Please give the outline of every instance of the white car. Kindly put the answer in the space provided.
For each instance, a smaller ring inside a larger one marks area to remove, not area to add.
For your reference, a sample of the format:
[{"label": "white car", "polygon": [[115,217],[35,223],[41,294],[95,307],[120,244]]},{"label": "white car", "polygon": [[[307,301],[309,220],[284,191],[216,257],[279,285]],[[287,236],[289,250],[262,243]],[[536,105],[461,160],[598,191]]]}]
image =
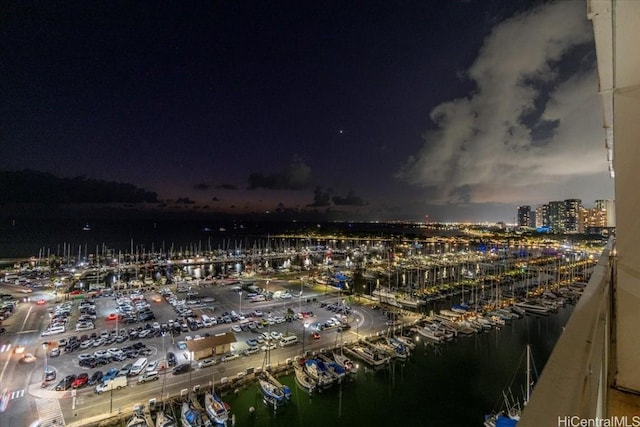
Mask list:
[{"label": "white car", "polygon": [[233,360],[239,358],[239,354],[235,353],[230,353],[228,354],[223,356],[221,359],[222,362],[225,362]]},{"label": "white car", "polygon": [[157,371],[151,370],[153,371],[147,371],[140,376],[138,380],[139,383],[144,383],[160,379]]},{"label": "white car", "polygon": [[259,347],[255,346],[251,346],[249,347],[243,351],[243,355],[248,356],[252,354],[258,353],[260,351]]},{"label": "white car", "polygon": [[198,366],[200,367],[198,368],[205,368],[211,366],[213,366],[215,363],[215,359],[214,359],[208,358],[210,359],[205,359],[199,362]]},{"label": "white car", "polygon": [[121,349],[117,348],[113,347],[115,348],[109,348],[108,350],[111,355],[122,355],[123,353],[123,351]]},{"label": "white car", "polygon": [[269,350],[273,350],[277,348],[276,344],[272,342],[273,343],[268,343],[262,346],[261,349],[264,353],[265,352]]},{"label": "white car", "polygon": [[231,328],[233,332],[239,333],[243,331],[242,330],[240,326],[238,325],[233,325]]},{"label": "white car", "polygon": [[98,350],[94,352],[94,357],[98,358],[103,357],[110,357],[111,355],[111,353],[107,350]]},{"label": "white car", "polygon": [[29,353],[27,353],[21,358],[21,362],[24,363],[31,363],[35,361],[36,359],[36,358],[33,354]]},{"label": "white car", "polygon": [[146,368],[146,372],[149,372],[156,371],[159,363],[158,359],[149,363]]}]

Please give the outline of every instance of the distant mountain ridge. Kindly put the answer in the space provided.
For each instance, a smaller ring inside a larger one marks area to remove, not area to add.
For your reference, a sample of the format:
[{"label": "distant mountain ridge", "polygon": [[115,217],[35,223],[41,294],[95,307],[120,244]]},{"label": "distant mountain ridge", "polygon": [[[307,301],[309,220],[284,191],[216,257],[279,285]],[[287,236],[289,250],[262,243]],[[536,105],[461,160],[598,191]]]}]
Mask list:
[{"label": "distant mountain ridge", "polygon": [[54,204],[77,203],[136,203],[147,202],[154,203],[159,201],[156,193],[147,191],[130,184],[111,182],[83,177],[67,178],[60,178],[50,173],[27,170],[20,171],[0,171],[0,203],[37,203]]}]

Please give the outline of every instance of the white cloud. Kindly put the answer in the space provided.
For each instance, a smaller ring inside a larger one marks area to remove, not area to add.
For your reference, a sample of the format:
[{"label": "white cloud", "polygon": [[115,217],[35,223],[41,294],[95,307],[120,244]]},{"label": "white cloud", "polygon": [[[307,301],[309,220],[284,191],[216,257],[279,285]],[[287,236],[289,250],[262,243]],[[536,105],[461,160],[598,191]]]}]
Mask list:
[{"label": "white cloud", "polygon": [[[437,128],[426,133],[422,149],[405,163],[398,176],[410,183],[425,188],[429,203],[498,203],[539,202],[577,197],[587,200],[608,197],[612,184],[608,180],[600,102],[595,69],[591,67],[586,71],[576,63],[574,74],[568,78],[561,70],[566,69],[566,61],[573,60],[576,48],[592,42],[593,34],[582,1],[559,1],[511,18],[497,25],[485,40],[477,58],[466,75],[476,83],[476,90],[467,97],[442,103],[432,110],[431,117]],[[542,123],[553,123],[546,135],[540,136],[534,130]]]}]

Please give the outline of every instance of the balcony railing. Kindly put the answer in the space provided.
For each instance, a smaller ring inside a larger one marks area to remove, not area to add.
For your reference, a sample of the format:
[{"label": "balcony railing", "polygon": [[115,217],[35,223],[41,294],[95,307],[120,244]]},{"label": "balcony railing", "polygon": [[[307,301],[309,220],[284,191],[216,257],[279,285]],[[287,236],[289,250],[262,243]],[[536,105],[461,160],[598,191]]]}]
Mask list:
[{"label": "balcony railing", "polygon": [[548,361],[518,424],[518,427],[569,426],[577,420],[585,419],[590,420],[607,417],[607,406],[609,382],[611,376],[609,370],[610,363],[611,337],[615,336],[612,324],[613,285],[615,281],[615,257],[614,242],[612,238],[601,255],[590,279]]}]

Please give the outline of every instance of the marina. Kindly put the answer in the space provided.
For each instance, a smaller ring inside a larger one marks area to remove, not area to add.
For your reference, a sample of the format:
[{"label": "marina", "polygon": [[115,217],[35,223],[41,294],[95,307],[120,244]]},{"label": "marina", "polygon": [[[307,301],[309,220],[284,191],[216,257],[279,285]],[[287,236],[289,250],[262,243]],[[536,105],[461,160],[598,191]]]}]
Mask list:
[{"label": "marina", "polygon": [[[148,406],[144,415],[145,423],[204,426],[217,425],[298,425],[322,402],[330,407],[338,401],[338,413],[330,409],[303,423],[310,426],[322,419],[354,421],[349,408],[364,395],[373,401],[386,393],[388,402],[354,404],[375,413],[378,406],[406,404],[396,400],[397,395],[410,402],[416,390],[448,390],[449,382],[467,384],[470,378],[485,378],[470,397],[464,397],[464,387],[448,392],[449,399],[460,392],[465,400],[464,423],[447,422],[451,425],[473,425],[499,410],[504,399],[495,400],[505,385],[498,374],[503,359],[517,350],[505,344],[517,337],[517,341],[543,340],[548,344],[534,347],[543,362],[584,286],[593,263],[587,250],[529,244],[528,248],[498,242],[487,252],[486,243],[455,241],[432,251],[417,250],[419,245],[398,239],[353,245],[357,240],[319,244],[313,248],[301,245],[296,238],[280,239],[278,249],[249,249],[188,254],[136,251],[130,247],[129,254],[98,245],[94,254],[88,253],[84,265],[72,254],[60,270],[64,273],[57,299],[100,298],[105,292],[142,294],[163,288],[189,294],[183,302],[193,298],[190,308],[208,314],[214,305],[203,303],[195,290],[226,289],[239,297],[238,313],[261,305],[282,307],[267,321],[253,316],[239,322],[233,331],[244,331],[257,322],[270,328],[276,318],[286,324],[287,309],[295,315],[293,331],[284,331],[298,347],[297,356],[270,362],[268,344],[262,368],[227,372],[220,381],[198,382],[188,394],[169,394],[161,401],[166,412]],[[362,315],[376,309],[386,319],[378,329],[360,329]],[[334,311],[331,320],[304,320],[309,313],[321,310]],[[112,424],[143,421],[120,409]],[[39,256],[26,261],[35,270],[48,268],[49,258]],[[396,425],[379,414],[368,421],[377,425]],[[264,295],[257,306],[242,299],[255,293]],[[324,347],[305,345],[305,337],[323,339]],[[404,417],[419,424],[422,417],[408,410]],[[438,414],[447,405],[433,397]],[[277,330],[263,333],[270,341]],[[420,401],[419,407],[431,407],[431,402]],[[22,277],[22,271],[6,273]],[[293,339],[300,329],[304,336]],[[270,420],[262,419],[265,410]]]},{"label": "marina", "polygon": [[[352,363],[358,368],[349,375],[349,381],[337,381],[321,391],[316,381],[307,375],[307,387],[298,382],[298,371],[305,362],[301,359],[272,367],[273,374],[256,373],[255,377],[245,377],[215,386],[226,405],[228,417],[226,425],[263,426],[324,426],[327,422],[346,427],[364,423],[381,426],[397,426],[397,419],[388,419],[388,407],[406,407],[403,417],[404,425],[448,425],[459,426],[484,425],[486,416],[508,410],[504,405],[504,390],[509,384],[514,386],[513,393],[517,394],[518,384],[526,384],[526,378],[503,370],[501,365],[516,366],[520,353],[512,353],[509,349],[521,345],[524,339],[531,342],[538,362],[546,359],[571,312],[573,306],[568,306],[549,316],[526,316],[505,328],[494,328],[486,332],[435,345],[412,334],[408,335],[415,345],[410,357],[405,360],[390,357],[382,368],[369,358],[366,351]],[[198,401],[206,403],[209,392],[205,389],[199,397],[193,394],[185,401],[178,397],[167,402],[165,411],[147,413],[147,418],[165,421],[165,414],[178,413],[183,426],[205,426],[216,425]],[[350,353],[355,345],[349,345],[313,356],[331,361],[329,354]],[[429,421],[424,423],[423,412],[429,412]],[[362,343],[364,349],[376,348]],[[382,336],[372,341],[386,341]],[[466,403],[459,409],[460,402]]]}]

